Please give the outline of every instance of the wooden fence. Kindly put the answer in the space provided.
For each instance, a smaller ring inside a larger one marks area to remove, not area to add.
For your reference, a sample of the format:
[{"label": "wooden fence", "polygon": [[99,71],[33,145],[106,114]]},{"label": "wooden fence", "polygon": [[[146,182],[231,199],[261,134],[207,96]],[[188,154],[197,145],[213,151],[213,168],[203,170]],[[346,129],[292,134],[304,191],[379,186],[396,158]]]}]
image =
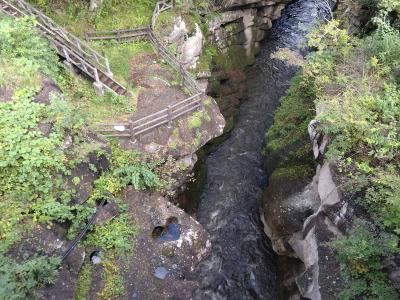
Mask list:
[{"label": "wooden fence", "polygon": [[160,57],[161,57],[175,70],[180,74],[181,81],[181,85],[187,89],[191,96],[173,105],[135,121],[129,123],[109,124],[98,124],[95,130],[104,136],[111,137],[129,137],[132,141],[136,141],[136,137],[139,135],[164,124],[171,124],[172,121],[182,115],[200,108],[202,108],[202,103],[205,96],[198,86],[196,81],[191,75],[180,63],[172,53],[163,44],[153,31],[151,27],[140,27],[142,28],[95,32],[86,32],[85,36],[88,41],[95,40],[115,40],[121,43],[131,41],[138,37],[144,37],[148,39]]},{"label": "wooden fence", "polygon": [[45,36],[55,47],[59,55],[65,58],[68,64],[77,68],[93,79],[96,90],[101,96],[104,92],[103,87],[120,95],[129,95],[129,92],[120,84],[112,78],[113,75],[110,69],[109,62],[107,58],[101,55],[79,39],[58,25],[52,20],[31,5],[22,0],[0,0],[0,10],[13,17],[26,16],[33,16],[38,21],[37,25],[39,32]]},{"label": "wooden fence", "polygon": [[189,90],[190,94],[193,95],[200,92],[200,90],[195,79],[191,75],[180,63],[176,58],[174,54],[165,46],[163,44],[150,27],[140,27],[142,28],[131,29],[115,30],[111,31],[95,32],[86,32],[85,37],[88,41],[97,40],[115,40],[119,42],[128,42],[138,37],[144,37],[148,39],[158,54],[160,56],[176,71],[180,74],[182,85]]},{"label": "wooden fence", "polygon": [[174,4],[174,1],[168,0],[160,0],[162,1],[158,1],[153,12],[152,17],[151,23],[151,27],[154,28],[155,25],[158,17],[162,12],[172,8]]},{"label": "wooden fence", "polygon": [[149,27],[139,27],[141,28],[129,29],[115,30],[109,31],[89,32],[85,32],[85,41],[107,40],[111,40],[115,39],[119,42],[126,42],[130,41],[134,38],[145,36],[148,34]]},{"label": "wooden fence", "polygon": [[123,137],[130,138],[134,143],[139,135],[165,124],[171,125],[172,121],[189,112],[199,109],[203,109],[203,101],[205,96],[202,92],[185,99],[173,105],[170,105],[166,108],[134,121],[130,120],[128,123],[106,124],[98,124],[96,129],[94,130],[104,136],[111,137]]}]

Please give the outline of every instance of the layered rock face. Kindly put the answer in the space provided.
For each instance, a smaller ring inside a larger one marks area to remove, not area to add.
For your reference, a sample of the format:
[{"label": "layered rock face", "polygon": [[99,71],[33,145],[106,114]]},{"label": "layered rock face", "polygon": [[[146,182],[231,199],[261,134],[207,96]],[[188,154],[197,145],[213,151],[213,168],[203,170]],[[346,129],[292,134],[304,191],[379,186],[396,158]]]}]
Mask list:
[{"label": "layered rock face", "polygon": [[224,6],[220,8],[217,15],[209,24],[209,32],[208,39],[210,43],[217,46],[220,54],[215,60],[217,67],[213,73],[210,82],[208,93],[215,98],[226,121],[225,132],[231,131],[237,118],[239,105],[246,99],[247,92],[245,68],[253,64],[255,60],[255,56],[260,52],[260,46],[261,42],[265,37],[267,32],[272,26],[272,22],[281,16],[281,12],[291,0],[262,1],[258,0],[245,0],[241,1],[224,1]]},{"label": "layered rock face", "polygon": [[215,19],[210,22],[209,27],[211,34],[208,39],[217,46],[224,53],[232,54],[237,59],[231,62],[240,66],[251,65],[254,61],[255,55],[259,53],[260,49],[260,43],[264,38],[267,30],[272,27],[272,21],[278,19],[281,15],[282,10],[291,0],[260,1],[250,0],[245,0],[241,1],[227,1],[223,10]]},{"label": "layered rock face", "polygon": [[349,222],[353,217],[354,211],[341,201],[340,193],[335,182],[331,166],[327,163],[318,166],[316,174],[311,183],[307,184],[304,179],[295,178],[288,180],[287,176],[278,174],[272,175],[269,186],[265,193],[266,203],[262,217],[265,227],[265,231],[271,240],[275,252],[279,255],[293,257],[299,260],[297,268],[292,272],[287,273],[283,283],[286,289],[292,289],[291,285],[296,285],[298,293],[291,296],[298,300],[300,296],[309,299],[337,299],[336,295],[342,287],[342,282],[340,276],[340,267],[336,260],[334,251],[326,244],[346,227],[351,226]]},{"label": "layered rock face", "polygon": [[[295,258],[298,262],[289,270],[285,270],[282,283],[283,289],[293,291],[289,299],[310,299],[314,300],[327,299],[338,299],[338,294],[346,285],[341,276],[341,268],[336,259],[336,254],[329,244],[332,239],[342,235],[350,235],[357,227],[355,220],[361,219],[375,232],[381,231],[369,219],[365,211],[355,203],[353,197],[349,196],[346,190],[347,179],[341,176],[335,164],[324,159],[324,154],[329,138],[318,133],[318,122],[314,120],[310,123],[309,130],[315,160],[319,161],[315,175],[309,183],[304,177],[286,173],[279,169],[272,173],[268,187],[264,195],[264,209],[261,217],[264,224],[264,230],[272,242],[274,251],[281,256]],[[399,261],[398,257],[390,257],[385,262],[385,269],[397,290],[400,286]]]}]

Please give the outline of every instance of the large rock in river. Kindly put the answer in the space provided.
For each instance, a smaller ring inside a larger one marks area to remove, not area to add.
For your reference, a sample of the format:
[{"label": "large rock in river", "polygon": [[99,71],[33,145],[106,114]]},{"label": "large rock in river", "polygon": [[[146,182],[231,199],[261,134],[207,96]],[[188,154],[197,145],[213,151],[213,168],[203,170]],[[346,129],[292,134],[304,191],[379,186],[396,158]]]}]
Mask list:
[{"label": "large rock in river", "polygon": [[[129,282],[126,295],[128,299],[190,299],[192,292],[199,284],[195,281],[190,279],[194,267],[208,254],[211,246],[208,234],[200,224],[182,210],[171,203],[157,193],[150,194],[127,189],[125,195],[125,199],[129,206],[128,210],[133,216],[140,227],[133,256],[130,261],[125,277],[125,282]],[[153,237],[152,234],[155,228],[165,226],[171,218],[175,220],[175,224],[180,226],[180,235],[172,234],[172,237],[163,239]]]}]

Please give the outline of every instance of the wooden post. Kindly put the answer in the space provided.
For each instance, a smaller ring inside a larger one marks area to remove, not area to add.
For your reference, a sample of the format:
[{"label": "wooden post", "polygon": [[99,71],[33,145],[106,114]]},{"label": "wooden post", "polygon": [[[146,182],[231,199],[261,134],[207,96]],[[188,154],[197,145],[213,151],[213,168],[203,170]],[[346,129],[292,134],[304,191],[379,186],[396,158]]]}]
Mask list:
[{"label": "wooden post", "polygon": [[121,36],[120,38],[121,33],[119,29],[117,32],[117,40],[120,44],[121,40]]},{"label": "wooden post", "polygon": [[105,63],[107,71],[107,73],[111,78],[113,77],[113,73],[111,71],[108,58],[105,58]]},{"label": "wooden post", "polygon": [[181,81],[181,86],[184,86],[184,80],[185,82],[183,71],[183,67],[184,66],[180,65],[180,69]]},{"label": "wooden post", "polygon": [[[76,41],[75,39],[76,45],[79,51],[82,52],[82,50],[80,42],[77,38]],[[80,52],[79,54],[81,54]]]},{"label": "wooden post", "polygon": [[65,46],[63,46],[63,52],[65,57],[68,63],[70,60],[70,58],[67,50]]},{"label": "wooden post", "polygon": [[200,110],[204,110],[204,101],[206,97],[205,93],[202,93],[200,96]]},{"label": "wooden post", "polygon": [[134,143],[132,144],[136,143],[137,139],[136,141],[135,129],[133,123],[133,121],[131,120],[129,120],[129,126],[131,143]]},{"label": "wooden post", "polygon": [[104,90],[102,82],[101,82],[99,77],[97,68],[93,68],[94,73],[95,81],[93,84],[94,87],[96,92],[99,96],[104,96]]},{"label": "wooden post", "polygon": [[171,128],[172,124],[172,119],[173,121],[172,116],[172,106],[170,105],[168,105],[168,123],[167,127],[170,128]]}]

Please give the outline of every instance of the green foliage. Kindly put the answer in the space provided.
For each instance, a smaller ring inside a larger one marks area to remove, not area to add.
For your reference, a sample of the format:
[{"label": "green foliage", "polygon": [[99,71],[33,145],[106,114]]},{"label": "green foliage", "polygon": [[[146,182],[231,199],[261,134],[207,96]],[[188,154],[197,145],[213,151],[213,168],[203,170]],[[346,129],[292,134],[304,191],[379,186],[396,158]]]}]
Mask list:
[{"label": "green foliage", "polygon": [[281,99],[281,103],[276,111],[273,125],[269,129],[266,136],[266,147],[263,151],[267,161],[267,168],[271,171],[279,165],[283,165],[293,163],[297,161],[308,162],[313,167],[311,148],[308,142],[308,125],[315,113],[313,101],[314,96],[313,84],[299,74],[294,79],[286,95]]},{"label": "green foliage", "polygon": [[53,95],[49,98],[51,98],[51,103],[49,109],[50,111],[48,116],[52,117],[55,122],[55,128],[57,132],[69,133],[73,133],[76,135],[80,135],[80,131],[85,124],[85,119],[83,115],[75,108],[68,102]]},{"label": "green foliage", "polygon": [[400,235],[400,177],[398,170],[390,165],[386,167],[385,171],[381,171],[374,175],[371,186],[367,188],[366,194],[364,199],[360,199],[362,204],[364,204],[376,217],[385,227],[392,230],[399,235]]},{"label": "green foliage", "polygon": [[5,19],[0,19],[0,85],[14,88],[23,84],[28,84],[31,86],[37,86],[39,82],[39,71],[44,74],[51,76],[57,73],[59,65],[57,57],[47,41],[38,35],[35,27],[36,21],[32,18],[25,17],[14,20]]},{"label": "green foliage", "polygon": [[40,287],[53,282],[57,273],[56,269],[60,261],[59,258],[37,257],[21,264],[17,264],[4,256],[0,254],[0,299],[11,299],[20,300],[36,298],[35,290]]},{"label": "green foliage", "polygon": [[159,186],[160,184],[158,177],[152,170],[154,166],[150,163],[140,157],[138,152],[131,150],[123,150],[113,143],[112,152],[112,156],[110,162],[110,171],[105,174],[96,181],[96,186],[113,194],[117,194],[124,188],[129,185],[133,185],[135,189],[140,190],[147,188],[154,188]]},{"label": "green foliage", "polygon": [[134,243],[133,238],[136,234],[137,230],[136,227],[131,218],[126,212],[121,215],[105,224],[105,225],[96,227],[88,236],[84,244],[97,247],[107,250],[111,249],[115,249],[118,255],[125,255],[133,251]]},{"label": "green foliage", "polygon": [[399,239],[387,236],[375,236],[368,228],[365,224],[359,222],[355,231],[348,237],[340,237],[329,244],[337,251],[337,255],[339,262],[345,265],[345,276],[349,279],[351,283],[347,289],[343,290],[340,294],[341,299],[353,299],[358,296],[364,299],[373,299],[390,300],[396,298],[396,293],[392,287],[387,282],[386,276],[383,272],[383,265],[381,261],[381,257],[390,253],[398,252],[397,244]]},{"label": "green foliage", "polygon": [[191,130],[192,129],[200,128],[202,124],[202,112],[196,112],[190,117],[189,121],[188,126]]},{"label": "green foliage", "polygon": [[28,90],[21,90],[15,93],[12,101],[4,103],[0,103],[0,139],[1,143],[0,156],[0,191],[5,194],[12,196],[27,202],[36,200],[44,195],[49,195],[60,179],[57,175],[65,172],[64,162],[65,158],[62,148],[63,137],[58,133],[52,133],[46,138],[37,128],[39,121],[45,117],[49,112],[48,108],[42,104],[35,103],[32,100],[34,93]]},{"label": "green foliage", "polygon": [[84,264],[80,270],[79,273],[77,281],[77,286],[75,295],[75,299],[78,300],[84,300],[88,299],[89,294],[90,290],[90,286],[94,267],[90,264]]},{"label": "green foliage", "polygon": [[[366,51],[370,58],[373,58],[377,60],[377,64],[375,67],[380,69],[381,74],[392,74],[400,71],[400,51],[397,50],[400,49],[400,32],[387,24],[388,23],[381,23],[381,26],[370,36],[366,38],[364,45]],[[396,73],[397,79],[396,77],[397,83],[400,83],[400,75]]]}]

